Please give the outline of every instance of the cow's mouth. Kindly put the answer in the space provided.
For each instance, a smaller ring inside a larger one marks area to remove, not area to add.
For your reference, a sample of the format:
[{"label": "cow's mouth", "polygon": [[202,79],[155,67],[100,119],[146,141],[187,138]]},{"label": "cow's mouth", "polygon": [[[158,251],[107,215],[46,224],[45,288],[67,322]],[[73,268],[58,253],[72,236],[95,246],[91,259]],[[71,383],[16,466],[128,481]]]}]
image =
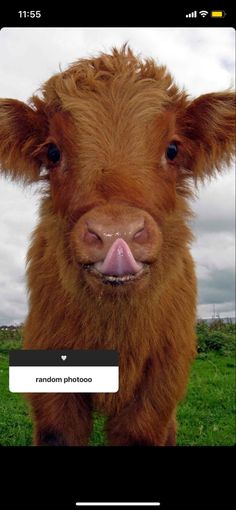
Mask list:
[{"label": "cow's mouth", "polygon": [[109,284],[115,286],[127,284],[139,279],[147,270],[148,265],[135,259],[128,245],[122,238],[119,238],[114,241],[103,260],[99,260],[93,263],[86,264],[82,264],[83,268],[91,273],[105,284]]},{"label": "cow's mouth", "polygon": [[101,283],[113,286],[117,286],[126,285],[134,282],[141,279],[145,275],[149,272],[149,264],[145,263],[142,263],[142,267],[138,272],[134,274],[114,275],[104,274],[102,273],[94,267],[94,264],[82,264],[81,267],[96,278],[101,281]]}]

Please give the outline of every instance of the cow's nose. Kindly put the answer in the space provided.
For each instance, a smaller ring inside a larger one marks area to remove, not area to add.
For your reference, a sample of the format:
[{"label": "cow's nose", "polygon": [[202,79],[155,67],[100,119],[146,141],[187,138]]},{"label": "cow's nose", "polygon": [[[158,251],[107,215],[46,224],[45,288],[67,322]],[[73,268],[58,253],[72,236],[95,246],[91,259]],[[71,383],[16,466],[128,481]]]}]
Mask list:
[{"label": "cow's nose", "polygon": [[114,223],[116,224],[102,224],[102,222],[97,222],[89,220],[85,223],[87,223],[86,230],[84,236],[84,241],[89,244],[99,243],[103,245],[105,251],[107,251],[116,239],[121,238],[130,245],[134,242],[142,243],[146,241],[148,236],[146,231],[144,219],[140,219],[133,222],[125,225]]}]

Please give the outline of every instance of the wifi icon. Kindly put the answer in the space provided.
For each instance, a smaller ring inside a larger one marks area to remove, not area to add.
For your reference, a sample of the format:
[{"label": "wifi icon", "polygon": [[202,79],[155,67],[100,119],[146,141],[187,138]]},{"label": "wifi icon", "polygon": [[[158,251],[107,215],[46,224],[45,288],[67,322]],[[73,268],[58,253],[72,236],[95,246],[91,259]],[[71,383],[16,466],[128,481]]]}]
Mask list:
[{"label": "wifi icon", "polygon": [[199,11],[199,13],[202,17],[206,17],[208,13],[208,11],[202,10],[203,11]]}]

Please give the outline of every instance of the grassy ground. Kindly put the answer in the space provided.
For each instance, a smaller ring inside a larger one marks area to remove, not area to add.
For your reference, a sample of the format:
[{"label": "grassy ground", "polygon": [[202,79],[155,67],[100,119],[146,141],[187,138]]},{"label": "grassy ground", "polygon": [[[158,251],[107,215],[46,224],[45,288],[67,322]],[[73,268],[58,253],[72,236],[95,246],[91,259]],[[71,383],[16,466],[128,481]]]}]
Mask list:
[{"label": "grassy ground", "polygon": [[233,355],[222,356],[218,353],[210,352],[205,356],[199,355],[192,368],[187,395],[184,401],[180,404],[178,414],[179,429],[178,440],[178,445],[190,445],[194,446],[207,445],[233,445],[235,441],[235,359]]},{"label": "grassy ground", "polygon": [[[228,348],[213,350],[208,350],[204,344],[198,357],[193,365],[187,394],[185,400],[180,404],[178,414],[179,429],[178,436],[178,445],[190,445],[194,446],[207,445],[235,445],[235,358],[233,348],[233,331],[224,331],[220,337],[219,332],[214,338],[215,344],[222,337]],[[8,389],[8,353],[10,349],[20,348],[21,343],[19,330],[5,331],[0,331],[0,444],[14,446],[31,444],[32,426],[28,409],[22,395],[10,393]],[[105,439],[103,430],[104,418],[95,414],[93,432],[90,444],[95,446],[105,444]],[[213,335],[207,331],[204,336],[204,331],[200,333],[212,343]]]}]

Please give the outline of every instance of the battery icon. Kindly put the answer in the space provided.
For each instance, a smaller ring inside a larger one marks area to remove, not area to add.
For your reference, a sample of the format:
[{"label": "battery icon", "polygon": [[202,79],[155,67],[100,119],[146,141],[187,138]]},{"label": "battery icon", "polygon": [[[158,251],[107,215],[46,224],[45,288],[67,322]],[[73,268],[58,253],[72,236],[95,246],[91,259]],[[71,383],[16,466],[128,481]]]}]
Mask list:
[{"label": "battery icon", "polygon": [[225,11],[215,10],[217,11],[211,11],[211,17],[214,18],[224,18],[226,15]]}]

